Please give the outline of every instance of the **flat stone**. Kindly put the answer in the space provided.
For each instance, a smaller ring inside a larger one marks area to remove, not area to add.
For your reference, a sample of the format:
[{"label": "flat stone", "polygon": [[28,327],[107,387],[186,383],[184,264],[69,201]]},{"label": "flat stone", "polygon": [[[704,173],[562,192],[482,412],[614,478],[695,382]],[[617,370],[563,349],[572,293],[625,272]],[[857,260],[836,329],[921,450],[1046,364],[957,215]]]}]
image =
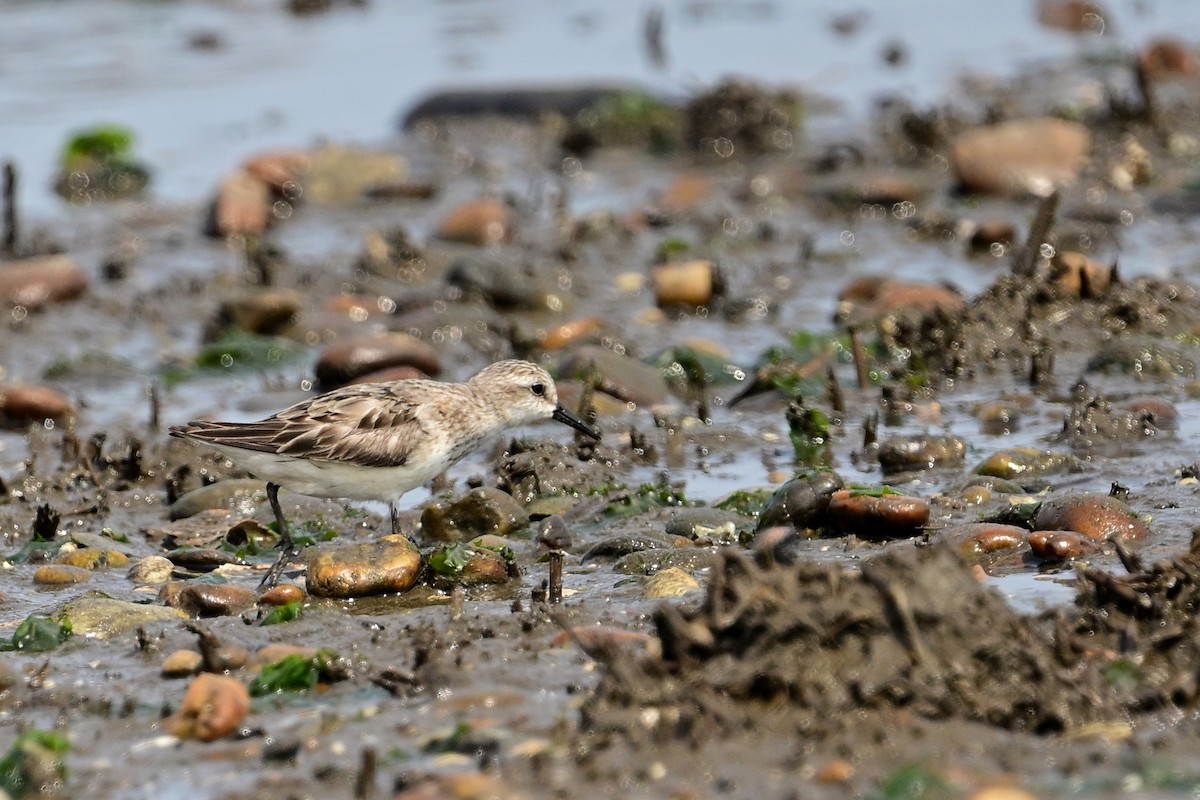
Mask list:
[{"label": "flat stone", "polygon": [[380,594],[405,592],[415,584],[422,568],[420,553],[405,536],[394,535],[383,537],[377,541],[345,544],[319,545],[312,548],[307,571],[307,587],[309,594],[316,597],[349,598]]},{"label": "flat stone", "polygon": [[72,600],[63,606],[56,617],[69,622],[75,635],[106,640],[145,625],[176,622],[188,617],[183,611],[156,605],[147,605],[117,600],[93,592]]}]

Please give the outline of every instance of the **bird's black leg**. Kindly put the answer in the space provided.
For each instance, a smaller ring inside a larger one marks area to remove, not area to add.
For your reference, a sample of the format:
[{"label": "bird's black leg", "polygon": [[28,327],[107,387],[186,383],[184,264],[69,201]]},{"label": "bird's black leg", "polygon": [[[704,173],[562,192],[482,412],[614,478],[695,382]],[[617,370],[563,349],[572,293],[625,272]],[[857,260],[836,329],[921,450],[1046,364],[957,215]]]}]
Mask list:
[{"label": "bird's black leg", "polygon": [[401,533],[398,518],[398,509],[395,501],[390,501],[389,506],[391,530],[391,535],[398,535]]},{"label": "bird's black leg", "polygon": [[280,540],[279,544],[280,554],[260,583],[259,589],[271,589],[278,581],[286,564],[296,553],[294,545],[287,522],[282,512],[278,497],[278,492],[281,487],[277,484],[268,482],[266,488],[268,499],[276,519]]}]

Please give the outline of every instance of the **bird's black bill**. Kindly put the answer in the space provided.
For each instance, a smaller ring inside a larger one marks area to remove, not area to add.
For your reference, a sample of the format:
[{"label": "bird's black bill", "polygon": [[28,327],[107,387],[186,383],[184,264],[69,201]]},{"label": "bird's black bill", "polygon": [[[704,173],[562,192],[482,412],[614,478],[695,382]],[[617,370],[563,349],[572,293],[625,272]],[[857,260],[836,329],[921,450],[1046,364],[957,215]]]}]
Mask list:
[{"label": "bird's black bill", "polygon": [[580,419],[574,414],[570,412],[561,405],[558,405],[552,414],[552,419],[565,424],[590,437],[598,440],[602,437],[600,431],[596,428]]}]

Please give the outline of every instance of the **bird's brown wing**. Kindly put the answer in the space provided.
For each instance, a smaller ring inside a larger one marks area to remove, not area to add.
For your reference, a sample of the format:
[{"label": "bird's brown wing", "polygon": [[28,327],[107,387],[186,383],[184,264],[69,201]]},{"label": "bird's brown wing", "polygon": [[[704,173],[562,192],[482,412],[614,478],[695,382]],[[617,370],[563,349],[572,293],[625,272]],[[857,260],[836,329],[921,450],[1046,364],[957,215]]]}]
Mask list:
[{"label": "bird's brown wing", "polygon": [[380,384],[370,384],[340,390],[305,401],[260,421],[244,423],[216,422],[194,422],[171,429],[172,435],[235,448],[320,460],[343,462],[372,467],[396,467],[407,463],[421,437],[425,435],[417,406]]}]

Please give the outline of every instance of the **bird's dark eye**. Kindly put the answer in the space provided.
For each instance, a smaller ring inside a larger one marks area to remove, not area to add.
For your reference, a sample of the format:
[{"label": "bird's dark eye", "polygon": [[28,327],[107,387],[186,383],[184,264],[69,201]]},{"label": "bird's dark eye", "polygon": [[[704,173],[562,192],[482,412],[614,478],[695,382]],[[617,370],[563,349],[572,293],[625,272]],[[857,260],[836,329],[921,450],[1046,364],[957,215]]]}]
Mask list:
[{"label": "bird's dark eye", "polygon": [[544,395],[546,390],[545,385],[541,383],[537,383],[531,386],[531,390],[534,395],[540,397]]}]

